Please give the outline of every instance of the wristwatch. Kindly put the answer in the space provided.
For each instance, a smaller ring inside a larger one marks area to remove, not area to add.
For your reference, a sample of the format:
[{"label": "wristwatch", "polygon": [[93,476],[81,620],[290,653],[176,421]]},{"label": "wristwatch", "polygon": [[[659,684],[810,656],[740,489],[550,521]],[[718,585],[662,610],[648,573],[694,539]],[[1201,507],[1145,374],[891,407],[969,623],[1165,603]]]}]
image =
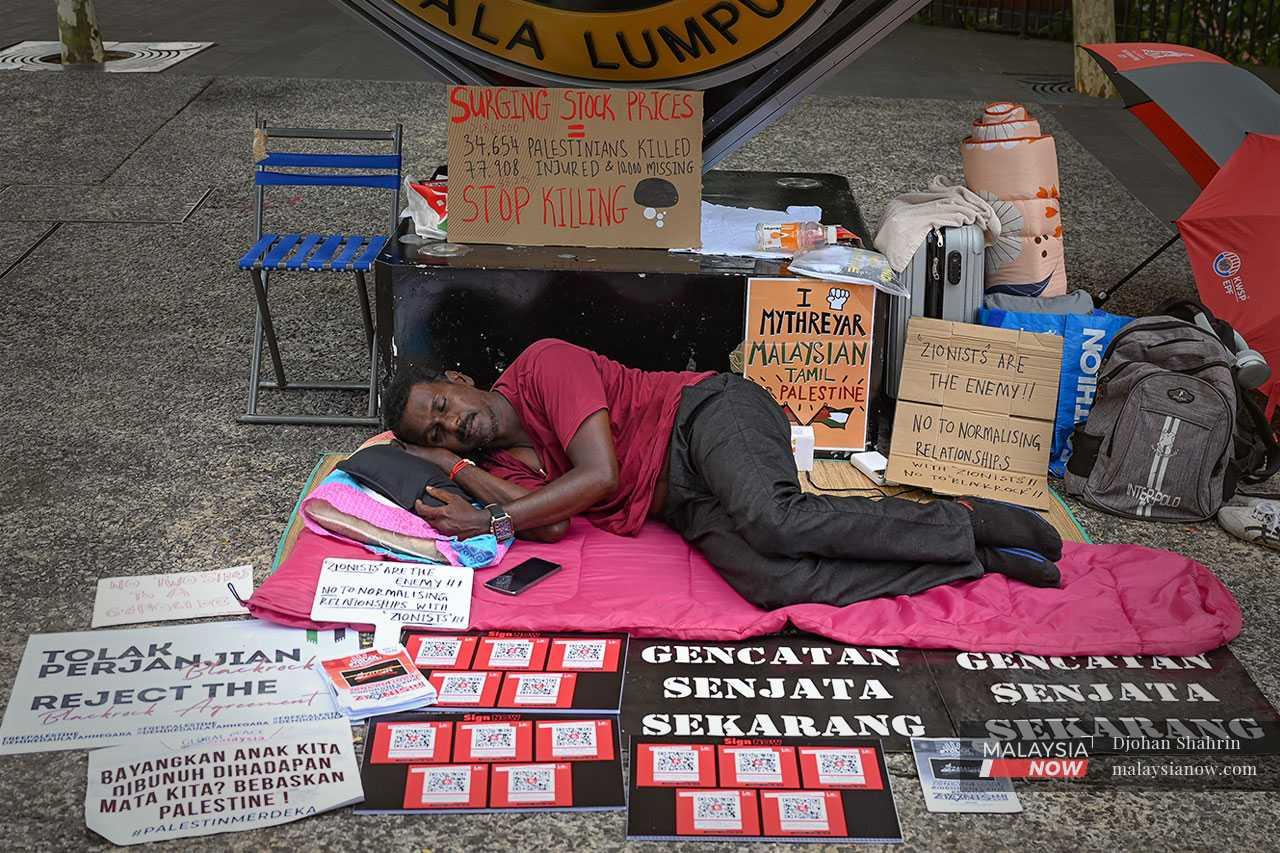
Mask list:
[{"label": "wristwatch", "polygon": [[500,543],[513,539],[515,535],[514,524],[508,513],[499,505],[495,503],[485,506],[491,516],[490,531]]}]

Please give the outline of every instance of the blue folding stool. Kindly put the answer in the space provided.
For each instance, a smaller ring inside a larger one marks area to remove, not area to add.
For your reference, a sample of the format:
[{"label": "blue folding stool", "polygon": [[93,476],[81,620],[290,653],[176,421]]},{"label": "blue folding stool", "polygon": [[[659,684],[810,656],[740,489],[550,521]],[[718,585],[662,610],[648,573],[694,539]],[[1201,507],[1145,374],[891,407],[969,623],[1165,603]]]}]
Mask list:
[{"label": "blue folding stool", "polygon": [[[250,272],[257,301],[257,316],[251,357],[247,411],[237,419],[244,423],[379,426],[378,375],[378,346],[365,275],[398,225],[401,172],[401,125],[388,130],[355,130],[312,128],[269,127],[259,119],[254,123],[259,141],[268,146],[266,157],[257,161],[254,178],[256,197],[255,243],[239,260],[239,268]],[[287,382],[268,304],[268,285],[271,271],[324,272],[353,272],[369,355],[368,382]],[[303,233],[266,233],[263,229],[265,188],[269,186],[330,186],[384,189],[391,193],[390,227],[386,235]],[[258,413],[258,390],[270,388],[278,390],[343,390],[366,391],[369,396],[366,416],[279,415]],[[271,152],[269,146],[271,139],[384,141],[392,144],[391,154],[313,153]],[[259,377],[264,339],[272,361],[275,381],[264,381]],[[283,169],[340,170],[323,172],[279,171]]]}]

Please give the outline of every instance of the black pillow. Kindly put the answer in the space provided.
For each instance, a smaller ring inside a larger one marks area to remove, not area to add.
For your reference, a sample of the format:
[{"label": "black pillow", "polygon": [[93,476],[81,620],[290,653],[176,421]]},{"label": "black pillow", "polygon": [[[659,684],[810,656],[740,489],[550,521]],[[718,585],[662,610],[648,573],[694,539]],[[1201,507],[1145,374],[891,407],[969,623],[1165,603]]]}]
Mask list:
[{"label": "black pillow", "polygon": [[442,506],[443,502],[424,493],[428,486],[454,493],[469,500],[464,491],[438,466],[393,445],[381,444],[360,450],[336,466],[357,481],[391,500],[399,506],[412,511],[416,500],[420,499],[429,506]]}]

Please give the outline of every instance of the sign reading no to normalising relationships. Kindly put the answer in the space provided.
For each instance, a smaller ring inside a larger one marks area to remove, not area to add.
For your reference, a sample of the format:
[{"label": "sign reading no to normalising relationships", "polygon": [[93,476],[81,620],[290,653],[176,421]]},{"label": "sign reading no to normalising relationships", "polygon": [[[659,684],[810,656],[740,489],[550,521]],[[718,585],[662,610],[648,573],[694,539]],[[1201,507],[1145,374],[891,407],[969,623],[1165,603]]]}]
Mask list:
[{"label": "sign reading no to normalising relationships", "polygon": [[448,95],[448,236],[451,242],[647,248],[691,248],[700,246],[702,155],[702,93],[694,91],[453,86]]}]

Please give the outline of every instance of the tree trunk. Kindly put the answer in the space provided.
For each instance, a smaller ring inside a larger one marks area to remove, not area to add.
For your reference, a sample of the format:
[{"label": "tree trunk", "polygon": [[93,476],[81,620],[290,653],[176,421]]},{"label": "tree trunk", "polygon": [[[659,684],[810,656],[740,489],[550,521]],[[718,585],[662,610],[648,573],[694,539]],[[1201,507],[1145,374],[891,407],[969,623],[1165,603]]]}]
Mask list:
[{"label": "tree trunk", "polygon": [[1077,93],[1096,97],[1110,97],[1116,94],[1114,87],[1094,59],[1078,46],[1085,43],[1105,43],[1114,42],[1116,38],[1114,0],[1072,0],[1073,39],[1075,46],[1074,66],[1075,74],[1074,86]]},{"label": "tree trunk", "polygon": [[101,64],[105,61],[102,41],[97,23],[93,0],[56,0],[59,37],[61,44],[61,60],[63,64]]}]

